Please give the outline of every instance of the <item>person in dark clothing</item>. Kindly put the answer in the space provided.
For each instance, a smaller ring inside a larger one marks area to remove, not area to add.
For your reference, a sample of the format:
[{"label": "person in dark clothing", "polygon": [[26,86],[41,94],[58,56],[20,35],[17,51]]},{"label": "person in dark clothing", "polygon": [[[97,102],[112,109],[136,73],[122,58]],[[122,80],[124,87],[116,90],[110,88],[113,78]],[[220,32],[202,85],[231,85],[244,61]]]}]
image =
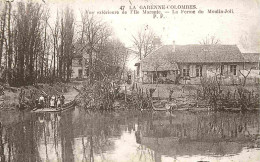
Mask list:
[{"label": "person in dark clothing", "polygon": [[62,97],[58,96],[57,101],[57,105],[56,106],[57,108],[61,108],[61,98]]},{"label": "person in dark clothing", "polygon": [[64,105],[65,101],[65,99],[64,95],[61,95],[61,99],[60,97],[61,102],[61,106]]},{"label": "person in dark clothing", "polygon": [[46,103],[48,108],[50,107],[51,95],[50,97],[48,94]]}]

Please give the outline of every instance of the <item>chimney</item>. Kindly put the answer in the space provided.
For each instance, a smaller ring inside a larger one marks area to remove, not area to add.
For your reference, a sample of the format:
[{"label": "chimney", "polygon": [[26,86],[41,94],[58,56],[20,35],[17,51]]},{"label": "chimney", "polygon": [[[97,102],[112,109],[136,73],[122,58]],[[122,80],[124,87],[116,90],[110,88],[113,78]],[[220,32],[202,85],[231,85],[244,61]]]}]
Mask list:
[{"label": "chimney", "polygon": [[172,46],[172,52],[175,52],[175,41],[173,41]]}]

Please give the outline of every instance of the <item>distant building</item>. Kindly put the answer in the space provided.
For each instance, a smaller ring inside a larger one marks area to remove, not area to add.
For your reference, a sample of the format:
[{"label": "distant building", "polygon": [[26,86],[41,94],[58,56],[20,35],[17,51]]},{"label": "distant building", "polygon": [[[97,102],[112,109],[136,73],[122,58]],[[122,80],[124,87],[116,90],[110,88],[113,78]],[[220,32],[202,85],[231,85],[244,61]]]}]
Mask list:
[{"label": "distant building", "polygon": [[71,78],[74,79],[79,79],[79,80],[87,78],[88,74],[89,74],[88,69],[88,61],[89,57],[88,53],[89,47],[90,49],[89,45],[84,45],[86,44],[82,43],[82,40],[77,40],[79,41],[75,43],[75,54],[72,59],[72,71]]},{"label": "distant building", "polygon": [[83,57],[83,55],[77,55],[73,57],[72,62],[72,73],[71,78],[74,79],[83,79],[87,77],[88,73],[88,68],[86,66],[86,58]]},{"label": "distant building", "polygon": [[[99,52],[99,59],[97,56],[97,52],[93,50],[92,53],[92,64],[93,68],[96,68],[95,74],[96,76],[101,76],[105,75],[103,74],[105,71],[106,75],[112,75],[118,73],[119,73],[120,65],[120,61],[118,57],[115,58],[111,57],[111,53],[108,52],[112,51],[112,46],[111,48],[110,46],[105,48]],[[71,78],[74,79],[80,79],[78,80],[86,79],[89,75],[89,58],[88,47],[84,48],[84,45],[83,47],[79,44],[77,48],[78,50],[77,54],[72,58],[72,73]],[[117,49],[118,52],[121,49]]]},{"label": "distant building", "polygon": [[183,84],[200,84],[202,77],[217,77],[223,80],[223,82],[236,84],[240,82],[244,75],[251,74],[248,76],[253,82],[257,82],[259,78],[259,58],[260,54],[258,53],[251,54],[247,53],[241,53],[239,49],[236,45],[175,45],[174,41],[172,45],[164,45],[160,47],[151,53],[146,57],[139,62],[135,64],[137,68],[136,74],[139,82],[146,83],[176,83],[176,81]]}]

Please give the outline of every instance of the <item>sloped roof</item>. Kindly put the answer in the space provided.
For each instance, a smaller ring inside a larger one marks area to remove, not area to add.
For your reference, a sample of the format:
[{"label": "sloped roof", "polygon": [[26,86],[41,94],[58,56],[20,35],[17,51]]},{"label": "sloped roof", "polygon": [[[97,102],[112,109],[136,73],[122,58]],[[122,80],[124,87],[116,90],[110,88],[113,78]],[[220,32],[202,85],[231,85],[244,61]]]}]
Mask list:
[{"label": "sloped roof", "polygon": [[177,70],[177,64],[173,61],[169,59],[169,58],[171,51],[171,47],[170,45],[168,46],[166,45],[161,47],[156,50],[140,61],[142,67],[142,71],[158,71],[173,70]]},{"label": "sloped roof", "polygon": [[245,62],[259,62],[260,60],[260,53],[243,53],[244,59],[245,57]]},{"label": "sloped roof", "polygon": [[190,63],[203,63],[226,62],[244,62],[244,58],[239,49],[236,45],[176,45],[175,47],[175,51],[174,53],[172,49],[172,45],[164,45],[153,52],[141,61],[142,65],[142,70],[145,71],[153,71],[154,67],[161,67],[161,69],[169,69],[167,70],[175,69],[177,65],[176,66],[175,62]]}]

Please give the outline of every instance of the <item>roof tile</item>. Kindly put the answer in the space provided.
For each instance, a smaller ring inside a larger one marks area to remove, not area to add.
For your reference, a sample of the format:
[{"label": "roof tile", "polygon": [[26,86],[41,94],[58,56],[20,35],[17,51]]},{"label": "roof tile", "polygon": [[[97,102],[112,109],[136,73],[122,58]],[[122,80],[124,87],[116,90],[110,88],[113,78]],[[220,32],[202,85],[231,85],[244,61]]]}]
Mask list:
[{"label": "roof tile", "polygon": [[157,67],[157,71],[164,70],[172,70],[177,68],[176,62],[189,63],[211,63],[218,62],[216,63],[224,62],[222,63],[229,62],[244,62],[245,60],[239,49],[236,45],[176,45],[175,47],[175,51],[174,53],[172,49],[172,45],[165,45],[154,51],[149,55],[141,61],[142,65],[142,70],[145,71],[154,71]]}]

